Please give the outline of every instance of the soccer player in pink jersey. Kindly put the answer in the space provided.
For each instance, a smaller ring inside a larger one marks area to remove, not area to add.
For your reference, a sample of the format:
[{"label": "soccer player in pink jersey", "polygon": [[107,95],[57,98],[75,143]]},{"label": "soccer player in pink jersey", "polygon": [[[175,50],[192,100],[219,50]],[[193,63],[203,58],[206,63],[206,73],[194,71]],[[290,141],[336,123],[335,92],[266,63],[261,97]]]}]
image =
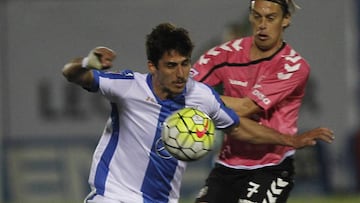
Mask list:
[{"label": "soccer player in pink jersey", "polygon": [[[305,93],[305,88],[310,72],[309,65],[283,38],[284,30],[291,24],[291,17],[297,6],[293,0],[251,0],[249,18],[252,28],[252,36],[232,40],[211,49],[203,55],[194,65],[192,71],[193,78],[212,86],[222,85],[225,103],[237,111],[238,115],[242,117],[247,117],[257,121],[263,125],[285,134],[295,135],[297,131],[297,121],[302,100]],[[294,175],[293,156],[295,152],[294,148],[286,146],[262,144],[256,145],[235,139],[225,135],[221,150],[215,165],[197,198],[197,202],[235,203],[252,202],[263,203],[286,202],[290,192],[294,185]]]}]

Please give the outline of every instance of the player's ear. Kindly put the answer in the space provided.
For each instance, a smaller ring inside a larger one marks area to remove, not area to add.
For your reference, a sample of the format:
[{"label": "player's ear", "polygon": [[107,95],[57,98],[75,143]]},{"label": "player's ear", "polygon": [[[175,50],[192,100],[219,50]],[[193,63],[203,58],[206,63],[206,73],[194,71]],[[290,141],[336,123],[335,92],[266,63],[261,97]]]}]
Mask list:
[{"label": "player's ear", "polygon": [[253,16],[251,12],[250,12],[248,16],[248,20],[251,24],[253,21]]},{"label": "player's ear", "polygon": [[291,16],[292,15],[288,14],[284,16],[282,23],[282,27],[285,28],[289,27],[291,23]]},{"label": "player's ear", "polygon": [[148,60],[147,64],[149,71],[152,75],[155,73],[157,69],[155,65],[152,61]]}]

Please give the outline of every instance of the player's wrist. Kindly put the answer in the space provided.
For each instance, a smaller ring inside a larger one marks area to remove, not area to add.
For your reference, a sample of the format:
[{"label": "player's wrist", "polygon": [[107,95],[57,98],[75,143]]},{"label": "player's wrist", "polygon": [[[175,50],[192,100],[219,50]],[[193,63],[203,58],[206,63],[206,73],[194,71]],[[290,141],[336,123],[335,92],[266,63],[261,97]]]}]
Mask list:
[{"label": "player's wrist", "polygon": [[89,54],[85,57],[82,59],[82,63],[81,64],[83,68],[92,69],[96,69],[101,70],[103,68],[101,63],[99,54],[97,54],[96,55],[95,50],[91,50]]},{"label": "player's wrist", "polygon": [[88,68],[89,58],[88,57],[84,57],[82,60],[81,65],[82,68]]}]

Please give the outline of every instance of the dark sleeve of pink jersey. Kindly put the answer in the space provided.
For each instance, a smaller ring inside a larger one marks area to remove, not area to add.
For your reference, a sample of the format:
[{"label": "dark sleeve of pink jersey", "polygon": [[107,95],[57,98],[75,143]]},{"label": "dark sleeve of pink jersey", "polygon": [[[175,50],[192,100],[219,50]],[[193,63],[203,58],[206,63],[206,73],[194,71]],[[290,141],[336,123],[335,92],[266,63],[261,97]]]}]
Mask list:
[{"label": "dark sleeve of pink jersey", "polygon": [[307,81],[309,77],[310,70],[309,66],[304,59],[297,55],[292,57],[288,56],[279,61],[274,62],[272,71],[267,75],[262,78],[257,82],[249,93],[248,97],[254,101],[265,110],[272,108],[272,107],[281,103],[285,105],[288,101],[293,100],[301,100],[305,93],[305,89]]}]

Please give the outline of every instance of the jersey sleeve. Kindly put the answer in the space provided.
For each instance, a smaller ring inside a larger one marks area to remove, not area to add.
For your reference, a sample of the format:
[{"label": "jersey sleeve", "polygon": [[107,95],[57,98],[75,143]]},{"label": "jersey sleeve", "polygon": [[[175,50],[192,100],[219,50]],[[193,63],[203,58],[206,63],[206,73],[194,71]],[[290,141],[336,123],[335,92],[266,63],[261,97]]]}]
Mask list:
[{"label": "jersey sleeve", "polygon": [[219,105],[219,109],[213,112],[215,113],[212,116],[215,123],[217,129],[224,129],[234,125],[236,125],[240,123],[240,119],[236,112],[229,108],[225,106],[225,105],[220,98],[220,97],[214,89],[213,92],[214,96],[215,94],[216,101]]},{"label": "jersey sleeve", "polygon": [[303,96],[305,91],[306,83],[309,77],[310,70],[309,66],[304,59],[297,55],[298,56],[292,56],[283,57],[283,59],[272,65],[276,67],[267,75],[258,80],[249,93],[248,97],[254,101],[260,106],[264,109],[267,110],[276,105],[289,96],[296,97],[296,96],[301,97]]},{"label": "jersey sleeve", "polygon": [[[221,99],[219,94],[211,87],[205,84],[201,84],[199,85],[202,90],[196,89],[198,90],[193,90],[197,92],[197,97],[199,97],[201,101],[201,105],[198,107],[202,110],[207,113],[214,122],[217,129],[224,129],[237,124],[240,122],[239,118],[235,111],[225,106],[225,105]],[[202,103],[204,102],[204,97],[206,102],[207,103]],[[205,89],[207,90],[203,91],[201,91]]]}]

